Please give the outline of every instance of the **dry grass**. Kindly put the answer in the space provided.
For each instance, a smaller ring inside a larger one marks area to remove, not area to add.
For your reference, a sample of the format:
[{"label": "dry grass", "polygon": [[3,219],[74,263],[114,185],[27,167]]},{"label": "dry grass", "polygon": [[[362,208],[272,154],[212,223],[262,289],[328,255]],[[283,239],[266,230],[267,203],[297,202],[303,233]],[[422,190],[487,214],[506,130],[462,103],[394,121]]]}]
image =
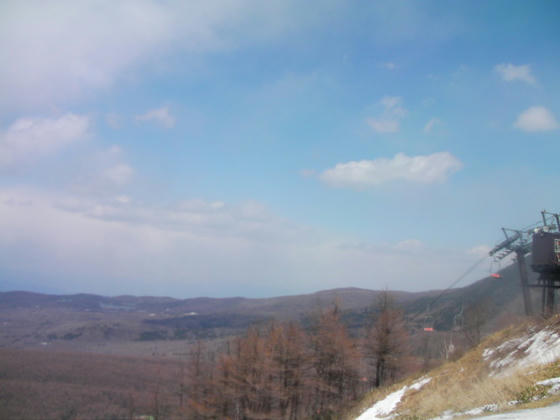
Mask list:
[{"label": "dry grass", "polygon": [[467,411],[477,407],[481,407],[491,404],[496,404],[500,407],[507,407],[508,402],[514,400],[520,392],[533,384],[526,376],[521,374],[499,379],[490,377],[482,378],[472,377],[464,372],[457,372],[460,377],[453,377],[451,372],[447,372],[444,376],[436,377],[422,390],[414,394],[409,395],[399,408],[400,413],[404,416],[423,418],[435,417],[447,411],[458,413]]},{"label": "dry grass", "polygon": [[[556,317],[546,322],[533,320],[507,328],[489,337],[478,346],[467,353],[460,359],[454,362],[449,362],[427,373],[433,380],[418,391],[408,391],[398,408],[398,418],[407,419],[426,419],[439,416],[445,412],[459,413],[492,404],[496,404],[500,410],[542,406],[560,400],[560,396],[552,396],[548,394],[548,387],[535,385],[537,381],[560,376],[560,362],[516,372],[510,375],[502,377],[489,375],[490,371],[482,356],[484,349],[493,348],[510,339],[524,335],[530,330],[538,330],[544,327],[559,329],[560,318]],[[348,415],[347,419],[353,419],[367,408],[391,393],[416,381],[419,377],[414,377],[388,388],[373,391]],[[511,401],[519,401],[514,406]]]},{"label": "dry grass", "polygon": [[407,385],[413,382],[410,377],[406,381],[400,382],[387,387],[376,389],[367,394],[363,399],[344,416],[344,420],[350,420],[354,419],[360,415],[364,411],[370,407],[376,402],[381,400],[391,393],[397,391],[405,385]]}]

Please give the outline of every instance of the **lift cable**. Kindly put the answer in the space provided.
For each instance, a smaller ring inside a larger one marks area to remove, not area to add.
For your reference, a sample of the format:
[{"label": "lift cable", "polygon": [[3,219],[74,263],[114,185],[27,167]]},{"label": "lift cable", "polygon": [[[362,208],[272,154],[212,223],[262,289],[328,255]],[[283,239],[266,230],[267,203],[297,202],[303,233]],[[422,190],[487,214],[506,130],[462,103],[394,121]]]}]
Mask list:
[{"label": "lift cable", "polygon": [[[467,270],[445,289],[430,302],[427,306],[428,310],[451,289],[461,282],[465,277],[469,274],[478,266],[489,257],[487,254],[470,266]],[[558,214],[548,213],[543,210],[543,221],[536,222],[532,224],[527,226],[521,230],[514,230],[517,232],[518,238],[514,240],[523,239],[522,234],[523,232],[532,233],[529,231],[536,227],[548,224],[550,219],[552,219],[553,225],[555,220],[557,223],[556,229],[560,232],[560,222]],[[410,320],[413,321],[421,315],[419,313]]]},{"label": "lift cable", "polygon": [[[429,308],[431,308],[433,304],[437,302],[441,297],[458,284],[469,274],[484,261],[488,258],[487,254],[477,261],[472,265],[460,276],[452,283],[437,296],[426,306]],[[418,314],[410,320],[413,321],[421,314]]]}]

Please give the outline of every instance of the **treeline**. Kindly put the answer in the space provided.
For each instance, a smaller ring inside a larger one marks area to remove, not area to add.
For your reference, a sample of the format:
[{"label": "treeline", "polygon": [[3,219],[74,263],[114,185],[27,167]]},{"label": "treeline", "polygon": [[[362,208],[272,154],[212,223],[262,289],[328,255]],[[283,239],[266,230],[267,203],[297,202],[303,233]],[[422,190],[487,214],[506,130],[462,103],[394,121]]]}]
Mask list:
[{"label": "treeline", "polygon": [[397,379],[405,372],[408,349],[408,336],[401,313],[391,305],[390,297],[384,294],[378,303],[375,319],[363,337],[351,338],[340,318],[340,311],[336,305],[327,311],[318,314],[311,328],[305,330],[297,323],[272,323],[263,328],[251,327],[245,336],[229,340],[221,351],[208,351],[201,341],[193,347],[186,365],[181,404],[188,417],[194,419],[287,419],[291,420],[307,418],[325,419],[336,418],[342,410],[372,388]]}]

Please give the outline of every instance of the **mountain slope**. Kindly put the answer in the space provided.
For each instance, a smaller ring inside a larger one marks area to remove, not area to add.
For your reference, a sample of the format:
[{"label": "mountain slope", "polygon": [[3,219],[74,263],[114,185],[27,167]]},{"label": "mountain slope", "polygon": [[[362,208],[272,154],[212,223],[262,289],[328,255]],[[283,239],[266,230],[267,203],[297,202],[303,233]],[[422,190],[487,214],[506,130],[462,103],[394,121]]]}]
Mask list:
[{"label": "mountain slope", "polygon": [[364,401],[361,408],[356,409],[346,418],[361,420],[375,420],[388,417],[422,419],[427,418],[450,419],[454,417],[470,418],[488,412],[502,411],[549,404],[560,401],[560,314],[545,322],[532,320],[520,325],[510,327],[489,337],[459,360],[447,363],[425,374],[419,378],[412,378],[388,388],[374,391]]},{"label": "mountain slope", "polygon": [[[0,347],[34,347],[42,345],[55,345],[78,350],[80,345],[90,350],[95,343],[104,348],[110,343],[148,342],[205,338],[217,338],[241,333],[250,325],[276,320],[300,320],[307,326],[314,314],[336,302],[342,311],[343,318],[354,336],[361,334],[362,330],[376,315],[374,305],[381,291],[353,288],[345,288],[317,292],[312,294],[253,299],[239,297],[175,299],[168,297],[148,297],[124,296],[108,297],[89,294],[63,295],[50,295],[17,291],[0,293]],[[439,331],[448,331],[457,327],[458,320],[474,305],[479,311],[481,303],[485,305],[484,333],[495,330],[503,317],[523,314],[518,274],[515,265],[502,270],[502,279],[487,277],[466,287],[442,291],[411,292],[389,291],[396,303],[404,312],[410,331],[420,330],[428,322]]]}]

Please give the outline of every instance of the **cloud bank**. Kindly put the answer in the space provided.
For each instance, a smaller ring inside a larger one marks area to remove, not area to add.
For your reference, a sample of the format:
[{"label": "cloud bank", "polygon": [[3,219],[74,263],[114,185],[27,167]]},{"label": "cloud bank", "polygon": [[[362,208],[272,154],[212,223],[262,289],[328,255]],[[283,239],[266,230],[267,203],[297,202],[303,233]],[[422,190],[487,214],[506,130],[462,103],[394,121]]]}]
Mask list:
[{"label": "cloud bank", "polygon": [[[412,289],[409,279],[414,277],[417,290],[447,285],[450,270],[469,265],[472,259],[463,252],[449,253],[443,259],[441,251],[432,250],[413,239],[405,239],[398,243],[377,245],[350,241],[320,232],[275,216],[259,203],[249,202],[233,205],[219,201],[196,199],[158,207],[142,204],[121,195],[102,199],[34,190],[0,189],[0,273],[7,281],[15,272],[21,280],[27,275],[60,292],[77,292],[145,294],[165,294],[174,289],[174,296],[234,296],[240,293],[251,296],[268,296],[309,292],[331,288],[352,286],[381,289],[388,285],[393,289]],[[403,254],[409,263],[402,264]]]},{"label": "cloud bank", "polygon": [[110,89],[116,82],[134,80],[138,74],[160,64],[170,54],[179,52],[185,56],[187,67],[191,55],[224,50],[232,50],[249,43],[261,42],[294,32],[297,27],[306,28],[316,17],[315,8],[302,8],[300,2],[289,0],[230,0],[186,2],[182,1],[128,0],[115,2],[108,0],[64,0],[54,1],[32,0],[27,1],[7,0],[0,4],[0,89],[0,109],[35,109],[40,107],[72,103],[100,90]]},{"label": "cloud bank", "polygon": [[32,162],[42,157],[53,154],[67,146],[86,137],[90,126],[90,121],[88,117],[69,113],[57,118],[35,118],[29,117],[19,118],[6,129],[0,132],[0,168],[9,167]]}]

